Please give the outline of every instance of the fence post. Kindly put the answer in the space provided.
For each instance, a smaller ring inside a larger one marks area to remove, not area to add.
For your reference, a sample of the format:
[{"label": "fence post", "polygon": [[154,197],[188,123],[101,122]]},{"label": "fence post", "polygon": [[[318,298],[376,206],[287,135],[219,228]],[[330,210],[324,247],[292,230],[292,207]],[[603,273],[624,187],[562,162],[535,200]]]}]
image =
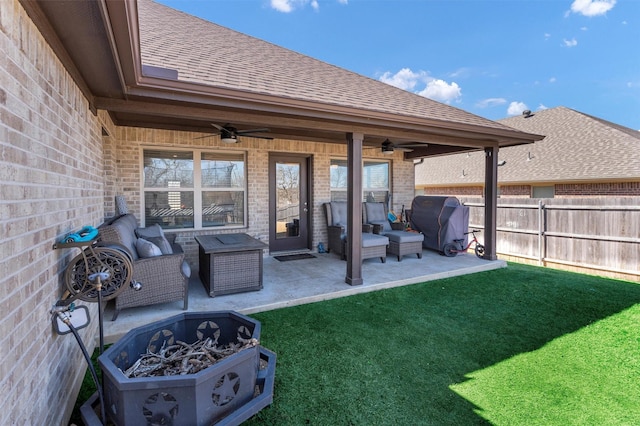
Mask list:
[{"label": "fence post", "polygon": [[538,265],[542,267],[544,256],[543,249],[544,245],[543,241],[544,237],[544,229],[545,227],[543,221],[544,221],[543,208],[544,206],[541,199],[538,202]]}]

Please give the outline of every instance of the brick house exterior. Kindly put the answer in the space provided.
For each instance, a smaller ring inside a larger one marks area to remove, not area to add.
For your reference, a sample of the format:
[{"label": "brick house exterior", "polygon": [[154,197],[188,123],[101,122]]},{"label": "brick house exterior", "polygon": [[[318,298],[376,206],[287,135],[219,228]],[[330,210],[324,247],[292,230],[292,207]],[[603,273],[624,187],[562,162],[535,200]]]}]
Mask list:
[{"label": "brick house exterior", "polygon": [[[558,107],[498,121],[520,130],[545,135],[544,139],[531,145],[509,147],[500,150],[499,159],[507,162],[498,170],[499,197],[530,198],[640,197],[640,132],[564,107]],[[464,197],[483,197],[483,171],[481,159],[482,152],[452,155],[436,159],[430,158],[416,166],[416,194],[435,195],[450,195]]]},{"label": "brick house exterior", "polygon": [[[60,2],[21,0],[0,1],[0,169],[2,192],[0,203],[0,292],[3,359],[0,375],[0,389],[5,399],[0,424],[60,425],[69,418],[86,366],[74,338],[53,332],[51,306],[64,295],[63,271],[75,254],[71,249],[53,250],[54,243],[67,233],[88,224],[97,225],[115,213],[114,195],[125,195],[131,211],[141,217],[142,147],[222,147],[220,138],[196,139],[211,130],[211,121],[242,119],[248,125],[265,126],[264,119],[275,123],[272,142],[246,137],[241,145],[223,148],[246,153],[248,218],[241,231],[261,237],[268,233],[268,152],[310,154],[313,158],[312,245],[326,238],[320,203],[330,200],[329,171],[332,159],[364,157],[389,161],[394,206],[407,205],[413,197],[414,165],[401,150],[383,157],[378,148],[385,137],[432,140],[426,150],[439,146],[443,150],[455,148],[456,138],[481,149],[489,140],[491,147],[532,142],[537,136],[522,132],[271,45],[275,68],[282,57],[295,59],[279,66],[297,69],[293,77],[254,69],[235,80],[236,64],[214,85],[182,70],[189,80],[142,75],[137,27],[138,13],[168,20],[187,20],[186,29],[215,30],[249,44],[256,41],[144,0],[137,2],[128,0]],[[173,62],[179,67],[185,54],[207,47],[207,42],[188,48],[164,49],[174,57],[148,57],[150,67]],[[194,229],[176,232],[193,265],[195,257]],[[91,352],[97,333],[97,320],[79,333]],[[87,304],[92,318],[97,318],[97,304]],[[225,68],[222,62],[205,70],[206,74]],[[164,28],[161,20],[153,32]],[[319,65],[325,73],[314,73]],[[143,43],[148,32],[142,31]]]}]

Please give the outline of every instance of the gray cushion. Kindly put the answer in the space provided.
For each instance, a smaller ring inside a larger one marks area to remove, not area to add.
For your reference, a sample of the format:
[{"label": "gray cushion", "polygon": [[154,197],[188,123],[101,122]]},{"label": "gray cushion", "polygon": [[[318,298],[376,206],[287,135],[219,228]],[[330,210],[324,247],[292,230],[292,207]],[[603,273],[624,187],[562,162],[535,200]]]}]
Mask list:
[{"label": "gray cushion", "polygon": [[367,247],[386,246],[389,244],[389,240],[387,237],[375,234],[363,233],[362,236],[362,248]]},{"label": "gray cushion", "polygon": [[369,221],[369,223],[373,225],[377,225],[381,226],[382,230],[382,232],[388,232],[392,231],[392,227],[391,226],[387,220],[383,220],[385,221]]},{"label": "gray cushion", "polygon": [[113,240],[123,245],[132,253],[134,260],[137,260],[139,257],[137,253],[136,242],[136,237],[134,233],[135,228],[137,225],[135,217],[132,215],[125,215],[120,217],[107,227],[111,229],[113,233],[117,233],[117,237]]},{"label": "gray cushion", "polygon": [[164,232],[162,228],[157,224],[155,224],[148,227],[138,227],[135,229],[135,233],[138,238],[143,238],[164,236]]},{"label": "gray cushion", "polygon": [[149,241],[158,246],[162,253],[163,254],[173,254],[173,250],[167,239],[163,236],[158,236],[160,237],[151,237],[145,238]]},{"label": "gray cushion", "polygon": [[331,203],[331,213],[332,225],[340,226],[344,227],[345,233],[347,232],[348,215],[347,214],[347,203],[342,201],[335,201]]},{"label": "gray cushion", "polygon": [[191,270],[190,266],[187,261],[183,261],[182,266],[182,273],[185,277],[189,278],[191,275]]},{"label": "gray cushion", "polygon": [[136,248],[138,255],[142,258],[146,258],[158,256],[162,255],[160,248],[151,242],[142,238],[138,238],[136,242]]},{"label": "gray cushion", "polygon": [[163,229],[157,224],[144,228],[136,228],[135,233],[138,238],[142,238],[153,243],[160,248],[162,254],[172,254],[173,252],[171,245],[165,236]]},{"label": "gray cushion", "polygon": [[391,231],[383,234],[390,239],[388,240],[400,243],[409,242],[422,242],[424,239],[424,235],[420,233],[415,232],[395,231]]},{"label": "gray cushion", "polygon": [[366,218],[368,223],[377,225],[381,225],[383,231],[391,231],[392,229],[387,217],[384,204],[377,202],[365,202],[364,207]]}]

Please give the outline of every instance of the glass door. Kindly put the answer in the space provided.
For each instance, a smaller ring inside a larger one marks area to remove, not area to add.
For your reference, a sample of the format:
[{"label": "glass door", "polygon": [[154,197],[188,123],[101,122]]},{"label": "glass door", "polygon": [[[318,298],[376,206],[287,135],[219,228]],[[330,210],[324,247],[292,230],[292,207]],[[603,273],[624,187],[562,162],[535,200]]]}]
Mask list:
[{"label": "glass door", "polygon": [[270,252],[290,250],[311,249],[308,226],[310,213],[309,190],[309,180],[308,173],[310,157],[278,154],[271,154],[269,171],[270,177],[270,213]]}]

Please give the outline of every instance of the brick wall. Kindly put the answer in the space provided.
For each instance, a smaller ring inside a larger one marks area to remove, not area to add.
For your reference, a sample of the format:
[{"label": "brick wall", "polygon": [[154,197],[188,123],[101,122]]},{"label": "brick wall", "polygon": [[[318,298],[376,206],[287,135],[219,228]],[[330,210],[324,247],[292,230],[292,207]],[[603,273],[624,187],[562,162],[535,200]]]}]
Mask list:
[{"label": "brick wall", "polygon": [[[0,176],[2,195],[0,205],[0,321],[2,356],[0,367],[0,393],[3,397],[3,408],[0,412],[0,424],[57,425],[64,424],[70,413],[86,367],[81,352],[72,335],[59,336],[53,332],[50,310],[63,291],[61,273],[71,257],[79,253],[72,250],[52,250],[53,244],[67,232],[89,224],[99,224],[103,216],[103,165],[100,122],[89,110],[87,101],[50,49],[17,0],[1,0],[0,5]],[[94,320],[91,325],[80,332],[92,351],[98,321]],[[91,316],[97,319],[97,304],[90,304]]]},{"label": "brick wall", "polygon": [[499,193],[501,198],[512,197],[520,197],[518,198],[526,197],[530,197],[532,193],[532,189],[530,185],[506,185],[499,187]]},{"label": "brick wall", "polygon": [[[341,144],[326,144],[280,139],[266,140],[243,137],[241,142],[236,145],[221,144],[217,138],[198,138],[202,134],[158,129],[126,128],[115,128],[115,137],[104,137],[114,154],[107,155],[105,150],[105,160],[113,157],[116,161],[109,161],[104,174],[109,177],[105,182],[105,188],[114,188],[115,193],[125,195],[130,210],[139,220],[142,214],[140,183],[141,179],[141,157],[143,147],[153,147],[216,148],[243,151],[247,153],[248,195],[248,214],[247,227],[236,231],[247,233],[268,243],[269,237],[269,182],[268,169],[270,153],[297,154],[307,154],[312,156],[312,198],[313,202],[312,233],[312,248],[316,248],[319,241],[327,245],[326,223],[321,204],[331,199],[329,183],[330,163],[331,158],[346,158],[346,146]],[[413,197],[414,168],[413,163],[402,160],[402,153],[393,156],[392,175],[394,208],[400,211],[401,205],[409,206]],[[187,259],[193,268],[198,268],[198,248],[193,236],[207,233],[234,232],[229,229],[214,231],[167,231],[178,233],[176,240],[182,245]],[[105,198],[107,218],[110,215],[113,196]],[[368,151],[364,153],[369,158],[373,156],[386,159],[390,157],[374,154]]]},{"label": "brick wall", "polygon": [[586,197],[598,197],[609,196],[613,197],[626,196],[640,196],[640,182],[604,182],[602,183],[568,184],[559,184],[555,185],[555,195],[557,198]]},{"label": "brick wall", "polygon": [[449,186],[451,187],[427,187],[423,189],[422,195],[439,196],[469,197],[483,197],[483,186],[455,187]]}]

